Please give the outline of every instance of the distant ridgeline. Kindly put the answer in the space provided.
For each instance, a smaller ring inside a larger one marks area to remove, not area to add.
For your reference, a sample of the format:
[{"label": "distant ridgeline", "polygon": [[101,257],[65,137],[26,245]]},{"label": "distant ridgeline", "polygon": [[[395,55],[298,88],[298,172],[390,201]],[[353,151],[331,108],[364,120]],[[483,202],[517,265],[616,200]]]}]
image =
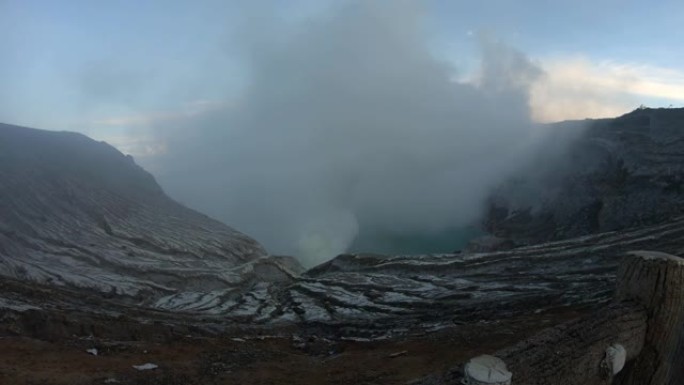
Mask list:
[{"label": "distant ridgeline", "polygon": [[601,232],[612,231],[660,223],[684,214],[684,108],[653,109],[641,108],[614,119],[606,119],[564,122],[549,125],[551,136],[547,145],[530,168],[503,185],[490,197],[488,213],[484,221],[485,229],[490,233],[522,243],[531,244]]}]

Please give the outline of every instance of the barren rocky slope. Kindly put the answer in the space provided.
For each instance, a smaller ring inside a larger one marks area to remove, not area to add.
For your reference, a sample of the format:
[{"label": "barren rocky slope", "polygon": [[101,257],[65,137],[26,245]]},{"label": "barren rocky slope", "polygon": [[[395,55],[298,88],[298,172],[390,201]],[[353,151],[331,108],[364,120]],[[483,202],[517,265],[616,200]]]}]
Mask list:
[{"label": "barren rocky slope", "polygon": [[529,244],[659,223],[684,213],[684,108],[663,108],[659,109],[641,108],[617,118],[556,123],[548,127],[553,134],[546,147],[550,150],[536,158],[532,168],[525,169],[523,174],[513,178],[491,197],[489,214],[485,220],[487,229],[498,236],[511,239],[519,243]]},{"label": "barren rocky slope", "polygon": [[291,274],[278,260],[268,257],[262,247],[251,238],[221,223],[180,205],[166,196],[152,176],[108,144],[94,141],[80,134],[37,130],[0,124],[0,275],[33,282],[92,289],[140,305],[177,292],[201,292],[230,288],[252,281],[258,282],[286,278]]}]

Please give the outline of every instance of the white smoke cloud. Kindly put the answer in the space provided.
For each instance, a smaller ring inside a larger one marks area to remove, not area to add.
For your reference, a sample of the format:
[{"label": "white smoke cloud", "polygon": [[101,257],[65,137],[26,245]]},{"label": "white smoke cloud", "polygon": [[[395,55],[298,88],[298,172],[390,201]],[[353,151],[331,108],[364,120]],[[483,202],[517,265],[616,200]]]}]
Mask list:
[{"label": "white smoke cloud", "polygon": [[361,231],[427,234],[476,222],[490,189],[523,164],[536,139],[528,108],[529,88],[541,72],[521,54],[492,39],[482,39],[482,67],[476,85],[453,82],[455,70],[430,52],[419,6],[414,2],[354,2],[287,29],[282,26],[255,24],[245,30],[249,37],[243,40],[250,76],[244,95],[228,109],[214,110],[178,121],[166,122],[153,132],[167,151],[153,160],[162,186],[173,196],[255,237],[273,253],[295,254],[308,266],[345,251]]}]

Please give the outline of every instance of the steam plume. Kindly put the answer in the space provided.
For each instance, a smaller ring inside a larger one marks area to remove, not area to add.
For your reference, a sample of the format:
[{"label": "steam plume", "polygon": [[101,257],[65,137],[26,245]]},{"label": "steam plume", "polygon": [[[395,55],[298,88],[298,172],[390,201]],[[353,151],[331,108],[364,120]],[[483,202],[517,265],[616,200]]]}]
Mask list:
[{"label": "steam plume", "polygon": [[169,192],[183,202],[204,211],[255,237],[273,253],[295,254],[308,266],[343,252],[361,231],[427,234],[469,224],[479,216],[488,191],[523,163],[535,137],[528,106],[528,88],[541,72],[521,54],[492,39],[481,38],[482,65],[478,82],[467,84],[454,81],[455,69],[430,53],[422,15],[415,2],[358,2],[336,8],[327,16],[305,22],[284,33],[282,28],[257,24],[249,26],[250,38],[245,42],[250,78],[246,91],[231,108],[207,113],[154,131],[167,144],[167,154],[157,160],[161,166],[160,179]]}]

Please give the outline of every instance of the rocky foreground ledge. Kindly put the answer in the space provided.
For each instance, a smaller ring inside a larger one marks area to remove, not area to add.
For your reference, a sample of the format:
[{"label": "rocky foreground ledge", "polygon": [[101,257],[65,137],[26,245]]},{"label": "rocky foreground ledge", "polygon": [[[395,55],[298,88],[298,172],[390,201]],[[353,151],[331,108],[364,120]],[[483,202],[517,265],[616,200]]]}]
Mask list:
[{"label": "rocky foreground ledge", "polygon": [[460,383],[479,385],[508,385],[515,384],[538,385],[550,384],[561,385],[678,385],[684,372],[684,284],[684,259],[670,254],[651,251],[635,251],[629,253],[621,265],[618,276],[616,295],[613,301],[592,313],[545,330],[512,346],[499,350],[495,355],[482,355],[469,360],[466,364],[453,368],[442,375],[436,374],[411,383],[415,385],[442,385]]},{"label": "rocky foreground ledge", "polygon": [[[624,265],[626,250],[657,249],[681,255],[684,218],[669,223],[631,231],[603,234],[501,252],[489,253],[391,257],[372,255],[344,255],[298,276],[266,284],[259,282],[237,296],[239,305],[232,308],[217,295],[216,307],[175,310],[142,306],[77,287],[55,287],[11,279],[0,280],[0,344],[6,353],[0,361],[0,378],[53,378],[37,383],[54,384],[97,384],[112,379],[124,384],[218,384],[223,383],[346,384],[458,383],[463,375],[463,363],[485,352],[503,357],[516,379],[537,377],[540,381],[525,384],[576,384],[568,374],[565,382],[554,382],[559,373],[602,373],[601,364],[607,348],[619,341],[628,351],[629,364],[622,373],[629,372],[639,356],[663,351],[663,343],[650,347],[637,337],[647,334],[649,313],[633,303],[612,304],[614,298],[654,298],[646,285],[635,284],[635,291],[615,290],[618,275],[634,277],[633,282],[651,275],[656,285],[671,274],[653,274]],[[155,371],[138,373],[131,367],[149,362],[159,366]],[[583,360],[593,371],[575,369],[572,360]],[[72,362],[85,362],[92,374],[84,375]],[[676,360],[682,354],[672,347],[665,353]],[[50,357],[50,353],[71,358],[70,364]],[[659,259],[659,253],[648,253],[642,260]],[[97,357],[87,357],[92,348],[99,352]],[[46,368],[34,372],[30,365]],[[8,370],[6,360],[14,362]]]}]

